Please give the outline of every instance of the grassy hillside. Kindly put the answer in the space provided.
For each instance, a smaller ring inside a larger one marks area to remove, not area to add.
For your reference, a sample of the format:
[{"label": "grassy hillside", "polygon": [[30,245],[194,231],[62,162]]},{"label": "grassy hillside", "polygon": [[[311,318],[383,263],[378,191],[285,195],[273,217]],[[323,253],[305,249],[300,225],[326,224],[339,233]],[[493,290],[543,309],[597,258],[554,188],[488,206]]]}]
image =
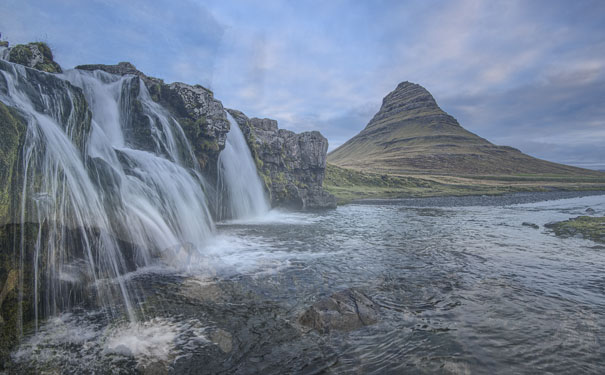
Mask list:
[{"label": "grassy hillside", "polygon": [[328,163],[324,183],[324,189],[335,195],[341,204],[360,199],[441,196],[480,195],[490,195],[526,191],[577,190],[605,190],[605,177],[593,176],[581,177],[551,174],[536,175],[482,176],[455,176],[420,174],[401,175],[374,173],[344,168]]},{"label": "grassy hillside", "polygon": [[456,119],[441,110],[430,93],[420,85],[404,82],[384,98],[381,108],[364,130],[328,155],[328,161],[337,166],[359,170],[390,174],[440,174],[459,175],[495,175],[544,174],[570,176],[605,176],[603,173],[554,163],[531,157],[511,147],[497,146],[461,127]]}]

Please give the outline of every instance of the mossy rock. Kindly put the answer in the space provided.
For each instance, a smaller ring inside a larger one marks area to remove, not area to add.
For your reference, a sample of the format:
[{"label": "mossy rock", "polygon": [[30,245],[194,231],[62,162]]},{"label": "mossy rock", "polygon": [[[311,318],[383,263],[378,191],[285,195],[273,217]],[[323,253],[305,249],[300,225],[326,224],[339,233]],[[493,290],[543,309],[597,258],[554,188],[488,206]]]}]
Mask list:
[{"label": "mossy rock", "polygon": [[572,237],[578,235],[580,235],[585,238],[598,242],[605,243],[605,217],[577,216],[579,217],[571,218],[568,220],[546,224],[545,227],[551,229],[557,236],[568,237]]},{"label": "mossy rock", "polygon": [[55,62],[51,49],[48,45],[42,42],[35,42],[33,43],[16,45],[10,49],[8,61],[50,73],[61,73],[62,71],[60,65]]},{"label": "mossy rock", "polygon": [[0,142],[0,226],[11,221],[11,206],[14,206],[14,194],[18,193],[14,188],[20,153],[25,136],[26,128],[26,124],[21,118],[16,110],[0,102],[0,134],[2,134],[2,139]]}]

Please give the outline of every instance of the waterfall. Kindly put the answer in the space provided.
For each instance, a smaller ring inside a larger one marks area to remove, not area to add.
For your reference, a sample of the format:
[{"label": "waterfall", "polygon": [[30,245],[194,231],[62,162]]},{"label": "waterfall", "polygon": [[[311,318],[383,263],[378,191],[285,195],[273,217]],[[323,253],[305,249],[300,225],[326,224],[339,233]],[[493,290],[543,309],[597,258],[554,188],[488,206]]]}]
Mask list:
[{"label": "waterfall", "polygon": [[[178,122],[164,109],[152,100],[145,85],[138,77],[112,75],[101,71],[89,72],[73,70],[61,75],[52,75],[36,71],[0,60],[0,101],[17,108],[28,122],[22,157],[23,181],[21,199],[21,263],[29,250],[23,228],[28,223],[37,223],[38,233],[34,245],[34,304],[36,318],[65,311],[83,300],[91,300],[112,312],[125,311],[131,320],[135,320],[136,294],[123,279],[125,273],[163,258],[169,262],[202,247],[214,230],[197,162]],[[46,293],[39,297],[41,285]],[[92,114],[90,119],[87,109],[87,102]],[[20,274],[23,286],[23,263]]]},{"label": "waterfall", "polygon": [[3,60],[7,60],[8,58],[9,52],[10,52],[9,48],[5,47],[0,47],[0,59]]},{"label": "waterfall", "polygon": [[220,153],[218,163],[218,190],[220,195],[221,219],[244,219],[261,216],[269,211],[270,207],[263,186],[246,140],[238,124],[230,114],[225,112],[230,123],[230,130],[228,134],[224,150]]}]

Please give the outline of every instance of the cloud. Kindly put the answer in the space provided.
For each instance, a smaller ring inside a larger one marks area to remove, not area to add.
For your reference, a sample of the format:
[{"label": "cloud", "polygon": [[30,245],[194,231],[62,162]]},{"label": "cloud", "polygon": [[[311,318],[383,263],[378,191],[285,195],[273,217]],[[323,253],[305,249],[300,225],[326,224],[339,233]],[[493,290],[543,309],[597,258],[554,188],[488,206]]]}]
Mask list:
[{"label": "cloud", "polygon": [[[83,63],[112,63],[129,60],[146,73],[171,81],[176,80],[209,86],[226,106],[242,110],[250,116],[276,118],[282,127],[298,131],[320,130],[329,138],[332,148],[359,132],[378,108],[381,99],[401,81],[408,80],[426,86],[445,110],[458,117],[462,125],[497,143],[504,143],[554,161],[583,160],[588,164],[604,159],[591,138],[601,141],[602,112],[596,99],[605,97],[599,86],[604,83],[605,59],[605,2],[597,0],[569,1],[543,1],[415,0],[411,1],[379,0],[372,2],[337,0],[328,2],[312,0],[303,2],[259,1],[226,2],[221,0],[171,2],[167,0],[122,2],[117,0],[69,1],[28,1],[6,0],[0,20],[0,30],[13,43],[45,38],[54,48],[58,61],[67,67]],[[558,134],[556,139],[539,138],[545,134]]]},{"label": "cloud", "polygon": [[148,74],[159,76],[168,80],[193,80],[208,85],[212,80],[213,67],[222,38],[224,28],[205,7],[193,1],[186,0],[176,3],[165,0],[156,1],[152,3],[142,0],[123,1],[113,0],[73,1],[22,1],[8,0],[3,6],[3,16],[0,20],[0,26],[6,38],[13,43],[22,43],[40,39],[47,41],[51,44],[59,63],[68,68],[84,63],[101,63],[114,64],[128,59]]},{"label": "cloud", "polygon": [[491,141],[498,144],[512,145],[532,155],[549,160],[577,165],[590,164],[599,164],[605,167],[605,150],[602,146],[605,135],[605,108],[602,104],[605,93],[605,75],[603,71],[596,71],[591,63],[577,70],[548,75],[544,80],[533,82],[505,91],[486,93],[478,95],[462,95],[445,98],[441,101],[442,107],[454,115],[466,128],[483,136],[488,134]]}]

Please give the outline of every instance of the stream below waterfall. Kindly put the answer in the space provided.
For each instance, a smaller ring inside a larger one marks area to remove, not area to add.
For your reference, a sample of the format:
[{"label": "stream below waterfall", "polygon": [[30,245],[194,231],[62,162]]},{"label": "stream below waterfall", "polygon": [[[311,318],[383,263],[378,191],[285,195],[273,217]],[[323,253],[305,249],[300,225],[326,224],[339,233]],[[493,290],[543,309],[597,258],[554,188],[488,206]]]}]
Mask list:
[{"label": "stream below waterfall", "polygon": [[[498,197],[431,198],[365,202],[347,205],[331,211],[300,213],[272,211],[255,220],[217,223],[217,232],[201,254],[189,260],[186,270],[151,264],[121,278],[138,296],[137,323],[108,314],[100,308],[75,307],[70,311],[41,322],[36,335],[31,327],[8,366],[9,373],[40,371],[47,373],[227,373],[436,373],[600,373],[605,366],[605,246],[580,238],[556,238],[543,224],[582,215],[589,206],[600,215],[605,214],[605,191],[597,195],[585,193],[527,193]],[[364,292],[380,305],[380,322],[349,332],[322,334],[304,329],[296,322],[301,313],[319,299],[352,286]],[[536,223],[539,229],[521,225],[525,222]]]}]

